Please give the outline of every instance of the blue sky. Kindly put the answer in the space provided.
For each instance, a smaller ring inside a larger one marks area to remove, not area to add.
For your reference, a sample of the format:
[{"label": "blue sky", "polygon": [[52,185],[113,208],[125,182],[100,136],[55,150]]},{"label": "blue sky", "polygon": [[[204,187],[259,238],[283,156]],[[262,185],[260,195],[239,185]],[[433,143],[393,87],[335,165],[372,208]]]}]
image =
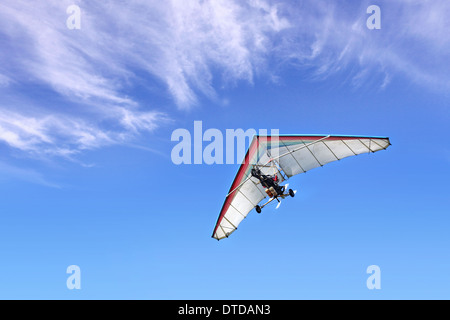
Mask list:
[{"label": "blue sky", "polygon": [[[3,1],[0,5],[0,293],[0,298],[107,299],[289,299],[314,298],[339,299],[450,298],[450,280],[448,186],[450,154],[447,139],[449,133],[450,41],[446,28],[450,7],[448,1],[322,1],[252,1],[126,1],[44,1],[31,5],[25,1]],[[284,201],[279,210],[268,208],[260,216],[252,211],[230,238],[218,242],[210,236],[238,165],[173,165],[169,154],[175,145],[169,138],[177,127],[193,131],[194,120],[202,120],[204,129],[277,129],[282,133],[324,133],[389,136],[393,145],[386,151],[350,158],[292,178],[290,184],[300,191],[294,199]],[[377,264],[381,270],[381,290],[366,289],[366,267]],[[73,3],[81,8],[81,30],[68,30],[66,8]],[[374,4],[381,8],[381,30],[368,30],[366,7]],[[78,265],[81,270],[81,290],[67,290],[67,266]]]}]

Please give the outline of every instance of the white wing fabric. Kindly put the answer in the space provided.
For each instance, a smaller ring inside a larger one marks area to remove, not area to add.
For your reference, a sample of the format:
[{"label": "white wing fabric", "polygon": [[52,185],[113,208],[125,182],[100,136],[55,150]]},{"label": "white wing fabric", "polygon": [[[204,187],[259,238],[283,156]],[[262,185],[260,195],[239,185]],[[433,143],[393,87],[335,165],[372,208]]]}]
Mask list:
[{"label": "white wing fabric", "polygon": [[260,184],[258,179],[251,176],[252,165],[258,165],[263,174],[277,174],[278,178],[282,181],[296,175],[324,165],[331,162],[355,155],[383,150],[390,146],[389,138],[385,137],[351,136],[333,135],[281,135],[277,136],[255,136],[252,141],[226,198],[214,229],[212,237],[218,240],[225,238],[235,231],[240,223],[257,204],[266,197],[265,188]]}]

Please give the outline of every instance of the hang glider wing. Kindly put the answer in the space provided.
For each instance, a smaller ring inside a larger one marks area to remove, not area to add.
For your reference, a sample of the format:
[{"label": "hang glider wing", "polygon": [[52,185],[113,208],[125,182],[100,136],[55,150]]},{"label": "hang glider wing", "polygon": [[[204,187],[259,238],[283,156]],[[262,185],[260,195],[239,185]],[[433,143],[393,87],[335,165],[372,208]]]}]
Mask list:
[{"label": "hang glider wing", "polygon": [[280,135],[278,136],[255,136],[252,141],[225,200],[213,232],[212,237],[218,240],[225,238],[235,231],[240,223],[257,204],[267,196],[264,188],[257,179],[251,176],[252,165],[258,165],[263,174],[272,174],[276,173],[281,181],[296,175],[324,165],[330,162],[342,159],[350,156],[384,150],[390,145],[389,138],[385,137],[352,136],[332,135]]}]

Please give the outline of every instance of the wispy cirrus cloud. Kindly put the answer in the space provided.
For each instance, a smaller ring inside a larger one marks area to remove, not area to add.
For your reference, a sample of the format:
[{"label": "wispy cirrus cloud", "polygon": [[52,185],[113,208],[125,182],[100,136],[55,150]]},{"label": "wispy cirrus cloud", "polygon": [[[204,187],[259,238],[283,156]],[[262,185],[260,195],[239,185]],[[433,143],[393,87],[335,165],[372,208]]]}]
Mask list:
[{"label": "wispy cirrus cloud", "polygon": [[82,151],[130,141],[137,132],[151,131],[157,127],[159,122],[165,120],[164,116],[156,112],[136,113],[124,109],[120,109],[116,112],[121,115],[120,119],[113,120],[121,124],[121,129],[107,129],[85,119],[65,115],[36,113],[25,115],[19,112],[0,110],[0,140],[11,147],[35,156],[59,156],[69,159]]},{"label": "wispy cirrus cloud", "polygon": [[[126,141],[146,131],[152,131],[170,118],[161,106],[156,106],[145,96],[129,94],[136,82],[145,82],[147,77],[158,79],[163,88],[179,108],[185,109],[197,104],[199,94],[215,100],[216,91],[212,84],[214,68],[222,70],[224,81],[229,83],[241,80],[252,82],[257,69],[266,61],[261,57],[271,49],[268,44],[270,35],[288,27],[287,21],[277,15],[277,6],[261,1],[251,1],[245,4],[231,1],[153,1],[103,2],[77,1],[81,9],[82,30],[69,30],[66,26],[66,9],[73,1],[49,1],[32,3],[20,1],[3,1],[0,5],[0,41],[4,49],[0,53],[0,82],[4,93],[15,98],[13,104],[3,101],[0,122],[0,139],[12,147],[26,152],[63,155],[75,154],[83,150]],[[45,90],[58,102],[43,101],[29,96],[34,85]],[[33,100],[32,107],[21,103],[26,100]]]},{"label": "wispy cirrus cloud", "polygon": [[[366,25],[368,2],[329,2],[306,0],[299,2],[261,0],[159,1],[75,1],[81,8],[81,30],[70,30],[66,27],[67,9],[74,1],[64,0],[35,2],[5,0],[0,3],[0,94],[14,98],[0,102],[0,139],[11,147],[31,154],[68,155],[116,143],[125,143],[145,132],[151,132],[171,118],[170,97],[179,109],[188,109],[199,103],[199,96],[214,100],[220,98],[220,86],[233,86],[242,82],[253,83],[256,77],[272,79],[282,78],[284,69],[295,67],[307,79],[325,79],[336,74],[345,74],[350,86],[358,87],[375,78],[379,88],[387,87],[395,76],[404,76],[421,86],[446,91],[450,89],[448,56],[450,43],[445,24],[450,8],[449,2],[443,0],[425,1],[411,0],[378,2],[382,12],[382,30],[367,30]],[[136,86],[147,86],[148,92],[135,93]],[[45,99],[33,91],[47,91]],[[167,101],[165,106],[157,105],[156,101]]]},{"label": "wispy cirrus cloud", "polygon": [[381,10],[381,30],[369,30],[366,26],[366,21],[369,16],[365,10],[373,3],[369,1],[348,3],[342,2],[320,2],[302,1],[302,9],[292,10],[289,15],[291,21],[294,15],[299,21],[285,38],[279,52],[286,62],[302,69],[310,68],[309,76],[313,79],[323,79],[336,74],[345,74],[350,84],[358,87],[374,78],[378,79],[378,86],[384,89],[395,76],[402,76],[425,88],[444,92],[450,90],[450,66],[447,62],[447,57],[450,53],[450,38],[446,33],[445,18],[450,12],[450,3],[444,0],[430,1],[405,0],[401,1],[382,1],[376,2]]},{"label": "wispy cirrus cloud", "polygon": [[22,168],[12,165],[0,161],[0,181],[4,179],[9,180],[8,179],[25,181],[30,183],[52,188],[61,188],[62,186],[56,183],[49,180],[41,173],[33,169],[26,169]]}]

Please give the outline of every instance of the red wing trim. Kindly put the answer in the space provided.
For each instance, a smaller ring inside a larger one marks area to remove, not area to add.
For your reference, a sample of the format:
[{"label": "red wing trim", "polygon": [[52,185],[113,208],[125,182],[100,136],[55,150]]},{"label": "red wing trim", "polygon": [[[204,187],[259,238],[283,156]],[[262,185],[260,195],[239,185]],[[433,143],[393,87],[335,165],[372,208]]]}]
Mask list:
[{"label": "red wing trim", "polygon": [[258,149],[259,141],[259,137],[255,136],[253,139],[251,144],[244,158],[244,160],[240,167],[232,184],[230,188],[229,193],[225,200],[212,235],[213,238],[222,220],[230,205],[236,194],[237,193],[232,191],[236,189],[242,181],[245,173],[247,169],[250,164],[250,160]]}]

